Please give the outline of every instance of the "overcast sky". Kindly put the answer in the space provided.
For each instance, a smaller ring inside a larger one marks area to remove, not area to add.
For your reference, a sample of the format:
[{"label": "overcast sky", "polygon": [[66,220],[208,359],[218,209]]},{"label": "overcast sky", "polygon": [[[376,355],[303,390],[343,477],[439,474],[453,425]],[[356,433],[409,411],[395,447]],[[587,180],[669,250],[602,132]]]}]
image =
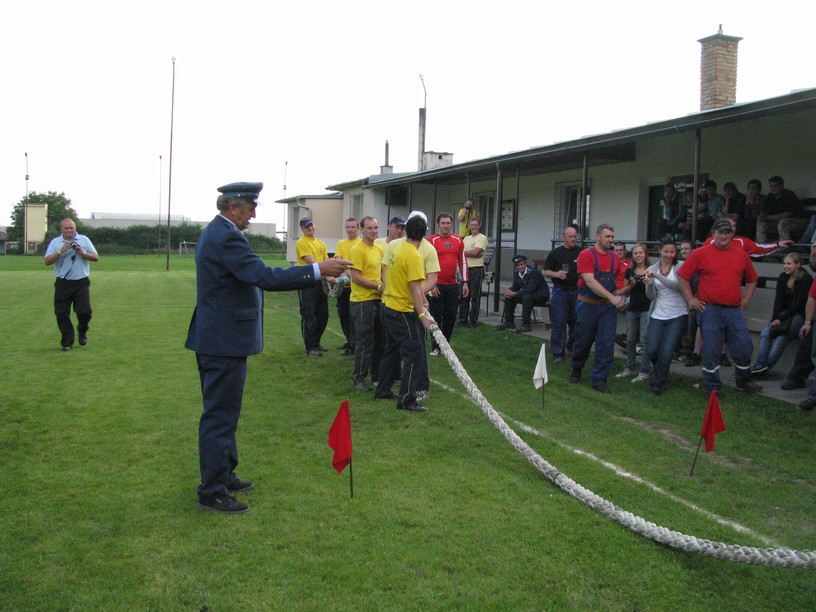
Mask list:
[{"label": "overcast sky", "polygon": [[29,191],[64,191],[82,218],[96,212],[167,213],[172,79],[175,56],[175,122],[173,136],[172,213],[206,221],[215,214],[216,186],[233,181],[264,181],[257,221],[282,223],[285,170],[288,196],[323,193],[325,186],[377,173],[384,162],[384,142],[390,141],[390,162],[396,172],[416,171],[418,109],[423,103],[422,72],[427,90],[427,150],[452,152],[456,163],[684,115],[699,110],[700,39],[718,32],[740,37],[737,102],[748,102],[814,86],[814,3],[797,1],[573,2],[348,1],[344,2],[197,1],[149,0],[138,3],[30,0],[4,3],[0,9],[0,74],[3,85],[0,148],[0,225],[9,223],[12,207],[26,194],[26,151],[28,155]]}]

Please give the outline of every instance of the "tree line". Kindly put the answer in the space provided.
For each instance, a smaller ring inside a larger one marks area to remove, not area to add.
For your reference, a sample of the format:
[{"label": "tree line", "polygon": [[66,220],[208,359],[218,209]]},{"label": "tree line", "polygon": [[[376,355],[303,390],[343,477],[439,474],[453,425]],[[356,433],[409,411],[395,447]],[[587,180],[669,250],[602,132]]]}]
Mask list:
[{"label": "tree line", "polygon": [[[104,227],[92,228],[81,222],[69,199],[62,193],[51,192],[45,193],[32,192],[15,205],[12,212],[12,224],[8,227],[9,241],[20,243],[20,248],[17,252],[22,254],[22,246],[24,223],[24,205],[28,203],[45,203],[47,207],[47,228],[44,242],[39,245],[38,253],[44,254],[49,242],[61,233],[59,227],[61,219],[72,218],[76,224],[78,233],[88,236],[100,254],[108,255],[121,254],[146,254],[167,252],[167,226],[158,224],[150,225],[134,225],[126,228]],[[197,242],[203,228],[197,224],[183,223],[171,226],[170,235],[171,250],[176,249],[181,241]],[[285,242],[279,238],[247,233],[245,235],[256,253],[285,253]]]}]

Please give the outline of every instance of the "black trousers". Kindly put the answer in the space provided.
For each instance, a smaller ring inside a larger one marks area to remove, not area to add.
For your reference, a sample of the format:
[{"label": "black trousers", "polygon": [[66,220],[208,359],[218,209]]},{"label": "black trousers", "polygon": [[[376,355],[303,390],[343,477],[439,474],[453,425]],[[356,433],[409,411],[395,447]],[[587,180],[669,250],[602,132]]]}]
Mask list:
[{"label": "black trousers", "polygon": [[[449,343],[451,340],[456,321],[459,298],[459,286],[457,282],[454,284],[437,284],[436,288],[440,291],[438,297],[431,297],[429,300],[429,308],[431,315],[438,325],[444,336]],[[438,349],[439,348],[434,339],[432,337],[432,349]]]},{"label": "black trousers", "polygon": [[423,355],[423,346],[424,328],[415,312],[401,312],[382,306],[381,314],[385,338],[385,345],[381,359],[377,386],[374,397],[383,397],[399,375],[400,378],[400,388],[397,398],[397,408],[416,402],[416,395]]},{"label": "black trousers", "polygon": [[342,330],[345,337],[346,343],[349,347],[354,348],[355,344],[355,333],[353,327],[353,321],[350,315],[350,300],[351,290],[347,287],[337,298],[337,302],[336,307]]},{"label": "black trousers", "polygon": [[88,277],[78,280],[69,280],[57,278],[55,282],[54,307],[57,324],[61,333],[61,345],[68,348],[74,344],[75,334],[70,314],[72,305],[78,320],[77,331],[80,336],[86,335],[92,315],[92,311],[90,299],[90,279]]},{"label": "black trousers", "polygon": [[327,325],[329,316],[328,309],[328,299],[319,283],[311,288],[298,290],[300,308],[302,334],[304,341],[306,352],[318,348]]},{"label": "black trousers", "polygon": [[475,323],[478,321],[480,306],[481,291],[484,274],[484,267],[468,267],[469,280],[468,283],[469,293],[468,297],[463,297],[460,299],[458,320],[464,323],[468,322]]}]

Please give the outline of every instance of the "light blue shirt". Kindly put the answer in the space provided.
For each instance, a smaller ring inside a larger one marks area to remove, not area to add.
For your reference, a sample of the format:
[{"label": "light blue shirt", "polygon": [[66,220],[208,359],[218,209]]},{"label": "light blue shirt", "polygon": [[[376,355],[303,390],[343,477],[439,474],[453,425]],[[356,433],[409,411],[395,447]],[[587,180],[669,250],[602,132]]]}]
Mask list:
[{"label": "light blue shirt", "polygon": [[[90,275],[90,262],[80,256],[72,249],[67,249],[57,260],[54,264],[54,271],[56,277],[68,280],[80,280]],[[60,235],[55,238],[50,242],[45,254],[45,258],[57,253],[67,241]],[[87,252],[93,254],[98,254],[90,240],[84,235],[77,234],[72,241],[77,243]]]}]

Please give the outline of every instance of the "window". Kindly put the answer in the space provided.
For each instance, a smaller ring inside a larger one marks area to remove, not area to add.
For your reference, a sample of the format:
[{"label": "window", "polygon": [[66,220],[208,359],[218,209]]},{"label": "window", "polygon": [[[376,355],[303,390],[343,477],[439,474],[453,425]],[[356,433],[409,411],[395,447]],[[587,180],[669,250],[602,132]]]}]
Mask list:
[{"label": "window", "polygon": [[574,182],[557,183],[555,186],[555,204],[553,234],[553,239],[557,239],[561,238],[563,228],[572,223],[581,225],[579,217],[580,213],[580,209],[582,185],[582,181],[572,181]]}]

